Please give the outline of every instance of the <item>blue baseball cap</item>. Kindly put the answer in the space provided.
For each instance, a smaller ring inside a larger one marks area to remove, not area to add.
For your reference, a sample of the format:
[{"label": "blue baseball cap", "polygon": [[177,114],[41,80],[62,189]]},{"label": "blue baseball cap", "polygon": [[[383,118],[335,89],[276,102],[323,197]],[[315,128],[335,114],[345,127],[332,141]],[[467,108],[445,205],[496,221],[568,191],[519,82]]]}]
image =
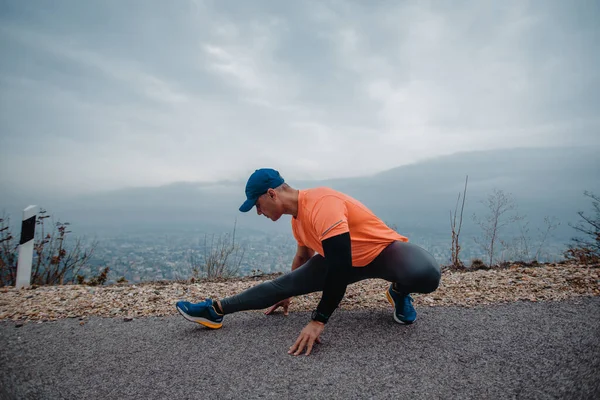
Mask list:
[{"label": "blue baseball cap", "polygon": [[247,212],[251,210],[259,197],[265,193],[271,188],[276,188],[285,182],[277,170],[267,168],[263,168],[261,169],[257,169],[248,179],[245,191],[247,199],[241,206],[239,209],[242,212]]}]

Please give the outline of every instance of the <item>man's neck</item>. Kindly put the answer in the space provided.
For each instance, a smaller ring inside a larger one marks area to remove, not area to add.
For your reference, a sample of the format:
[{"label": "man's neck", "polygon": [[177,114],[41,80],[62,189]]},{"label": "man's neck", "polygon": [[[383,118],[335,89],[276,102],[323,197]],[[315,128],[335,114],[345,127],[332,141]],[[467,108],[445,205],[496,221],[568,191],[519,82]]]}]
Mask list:
[{"label": "man's neck", "polygon": [[296,218],[298,214],[299,194],[299,190],[295,189],[294,189],[287,195],[284,204],[284,213],[287,214],[291,215],[295,218]]}]

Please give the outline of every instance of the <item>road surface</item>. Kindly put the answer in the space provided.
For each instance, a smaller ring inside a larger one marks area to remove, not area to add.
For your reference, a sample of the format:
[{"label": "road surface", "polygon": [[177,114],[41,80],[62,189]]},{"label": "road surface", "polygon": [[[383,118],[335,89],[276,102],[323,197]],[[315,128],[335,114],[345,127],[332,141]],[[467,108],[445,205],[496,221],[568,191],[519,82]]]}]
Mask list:
[{"label": "road surface", "polygon": [[450,307],[420,308],[417,322],[409,327],[394,323],[390,310],[336,311],[322,336],[323,341],[310,356],[290,356],[287,351],[309,319],[309,313],[267,316],[259,312],[246,312],[227,316],[222,330],[211,330],[187,321],[180,316],[144,318],[126,322],[121,318],[91,318],[83,327],[76,318],[43,323],[28,323],[19,328],[11,321],[0,322],[0,396],[9,399],[267,399],[401,399],[453,399],[589,399],[600,399],[600,297],[559,302],[539,303],[522,302],[472,308]]}]

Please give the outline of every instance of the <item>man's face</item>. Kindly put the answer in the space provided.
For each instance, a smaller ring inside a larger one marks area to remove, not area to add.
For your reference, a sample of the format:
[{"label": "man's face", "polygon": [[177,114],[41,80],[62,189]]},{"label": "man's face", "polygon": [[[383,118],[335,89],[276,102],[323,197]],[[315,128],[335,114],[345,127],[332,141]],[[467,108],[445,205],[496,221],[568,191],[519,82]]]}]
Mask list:
[{"label": "man's face", "polygon": [[282,214],[281,207],[281,203],[276,191],[270,188],[269,191],[259,197],[255,205],[258,215],[263,215],[271,220],[276,221],[280,218]]}]

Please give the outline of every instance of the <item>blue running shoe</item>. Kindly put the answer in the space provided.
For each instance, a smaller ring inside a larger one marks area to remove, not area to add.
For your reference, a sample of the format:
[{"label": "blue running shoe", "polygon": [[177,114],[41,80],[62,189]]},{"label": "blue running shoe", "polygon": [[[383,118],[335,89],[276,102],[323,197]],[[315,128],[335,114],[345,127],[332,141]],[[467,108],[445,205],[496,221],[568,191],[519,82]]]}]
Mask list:
[{"label": "blue running shoe", "polygon": [[218,329],[222,327],[223,315],[216,312],[215,308],[214,308],[212,299],[208,299],[203,302],[194,304],[186,301],[179,301],[176,303],[176,307],[180,314],[187,320],[198,323],[212,329]]},{"label": "blue running shoe", "polygon": [[393,284],[391,284],[386,294],[389,302],[394,308],[394,320],[399,323],[406,324],[412,324],[416,320],[417,314],[413,306],[412,307],[413,298],[409,295],[411,294],[403,295],[393,289]]}]

